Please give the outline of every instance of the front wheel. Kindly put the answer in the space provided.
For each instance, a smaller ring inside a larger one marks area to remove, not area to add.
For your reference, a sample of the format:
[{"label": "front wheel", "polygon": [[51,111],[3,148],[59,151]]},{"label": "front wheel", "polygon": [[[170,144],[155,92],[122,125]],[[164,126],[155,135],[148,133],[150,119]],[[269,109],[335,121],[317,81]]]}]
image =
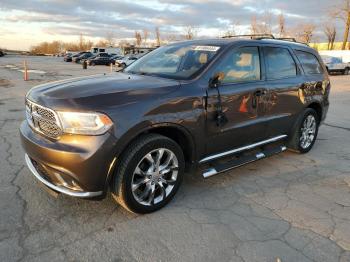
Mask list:
[{"label": "front wheel", "polygon": [[309,152],[315,143],[318,132],[319,122],[320,116],[318,116],[315,110],[311,108],[307,108],[302,114],[299,118],[295,126],[290,140],[288,146],[289,148],[300,153],[305,153]]},{"label": "front wheel", "polygon": [[349,68],[345,68],[344,72],[342,73],[345,75],[349,75]]},{"label": "front wheel", "polygon": [[171,200],[177,191],[181,183],[184,171],[185,163],[183,153],[180,146],[174,141],[166,137],[156,134],[148,134],[138,139],[130,145],[121,158],[115,172],[111,187],[112,194],[116,201],[128,210],[135,213],[148,213],[153,212],[161,208]]}]

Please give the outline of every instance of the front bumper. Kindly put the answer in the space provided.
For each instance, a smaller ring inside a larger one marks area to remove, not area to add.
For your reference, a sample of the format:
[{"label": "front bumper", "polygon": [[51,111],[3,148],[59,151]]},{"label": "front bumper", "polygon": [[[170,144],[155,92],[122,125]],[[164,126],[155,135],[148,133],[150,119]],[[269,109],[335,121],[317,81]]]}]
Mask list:
[{"label": "front bumper", "polygon": [[25,158],[27,164],[32,173],[37,179],[48,187],[57,192],[76,197],[91,198],[102,195],[106,192],[108,179],[113,169],[115,158],[115,147],[116,139],[108,132],[100,136],[63,135],[59,140],[51,140],[39,134],[32,130],[25,120],[21,125],[20,130],[22,145],[26,153]]},{"label": "front bumper", "polygon": [[35,167],[33,164],[32,160],[30,158],[26,153],[25,155],[25,160],[28,167],[32,173],[38,180],[51,189],[57,192],[65,194],[70,196],[82,198],[90,198],[102,195],[103,191],[92,192],[88,192],[80,191],[69,189],[63,186],[56,185],[49,181],[44,178]]}]

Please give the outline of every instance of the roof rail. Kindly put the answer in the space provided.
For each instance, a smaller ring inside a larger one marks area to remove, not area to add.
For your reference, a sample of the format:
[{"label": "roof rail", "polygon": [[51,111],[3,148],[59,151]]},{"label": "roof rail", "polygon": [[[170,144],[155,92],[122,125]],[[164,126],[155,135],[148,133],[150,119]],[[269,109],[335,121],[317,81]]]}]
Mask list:
[{"label": "roof rail", "polygon": [[285,37],[283,38],[275,38],[276,40],[287,41],[293,42],[306,45],[307,46],[309,46],[309,44],[304,42],[297,41],[295,38],[289,37]]},{"label": "roof rail", "polygon": [[271,34],[247,34],[245,35],[231,35],[221,37],[223,38],[240,38],[240,37],[244,38],[244,37],[257,40],[262,39],[275,39],[275,37]]},{"label": "roof rail", "polygon": [[293,42],[306,45],[309,46],[307,43],[300,42],[296,40],[297,39],[291,37],[287,37],[275,38],[273,34],[247,34],[245,35],[231,35],[221,37],[223,38],[241,38],[239,37],[245,38],[249,38],[253,40],[258,40],[269,39],[276,40]]},{"label": "roof rail", "polygon": [[292,37],[288,38],[290,37],[284,37],[280,38],[275,38],[278,40],[288,41],[292,42],[296,42],[298,41],[294,38],[290,38]]}]

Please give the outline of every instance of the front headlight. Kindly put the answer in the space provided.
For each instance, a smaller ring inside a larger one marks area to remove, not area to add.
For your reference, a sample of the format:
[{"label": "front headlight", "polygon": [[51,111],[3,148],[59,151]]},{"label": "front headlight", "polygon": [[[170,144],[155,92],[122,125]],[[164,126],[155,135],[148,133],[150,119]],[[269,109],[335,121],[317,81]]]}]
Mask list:
[{"label": "front headlight", "polygon": [[113,123],[109,117],[101,113],[93,113],[71,112],[57,112],[62,126],[63,132],[66,133],[86,135],[101,135],[105,133],[113,124]]}]

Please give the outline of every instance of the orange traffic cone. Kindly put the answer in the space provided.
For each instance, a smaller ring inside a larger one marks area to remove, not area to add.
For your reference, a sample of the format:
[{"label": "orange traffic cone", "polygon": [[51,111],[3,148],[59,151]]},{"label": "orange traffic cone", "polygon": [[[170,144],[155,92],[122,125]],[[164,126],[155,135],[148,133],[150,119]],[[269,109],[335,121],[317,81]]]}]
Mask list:
[{"label": "orange traffic cone", "polygon": [[246,113],[248,112],[247,103],[249,99],[249,96],[247,97],[244,96],[240,104],[239,108],[239,112]]}]

